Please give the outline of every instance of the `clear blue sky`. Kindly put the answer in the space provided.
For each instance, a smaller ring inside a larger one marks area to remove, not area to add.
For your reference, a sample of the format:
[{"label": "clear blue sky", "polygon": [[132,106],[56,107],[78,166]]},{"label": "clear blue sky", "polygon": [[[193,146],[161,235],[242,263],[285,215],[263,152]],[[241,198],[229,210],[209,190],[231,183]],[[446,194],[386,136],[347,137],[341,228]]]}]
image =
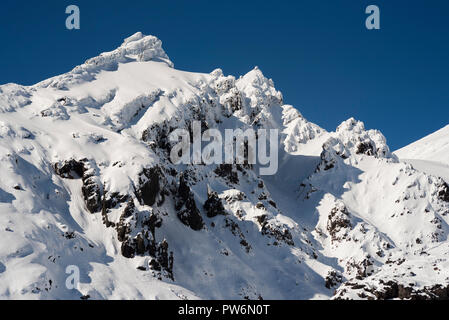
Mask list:
[{"label": "clear blue sky", "polygon": [[[385,134],[392,149],[396,149],[437,130],[449,123],[449,1],[445,0],[363,0],[231,1],[200,0],[190,1],[135,1],[95,1],[73,0],[18,1],[2,0],[0,4],[0,84],[11,82],[29,85],[69,70],[91,57],[116,48],[124,38],[138,31],[158,36],[164,43],[164,48],[177,68],[190,71],[209,72],[220,66],[226,74],[242,75],[257,65],[269,77],[273,79],[277,88],[283,92],[286,103],[294,105],[310,120],[331,131],[342,121],[352,116],[365,122],[367,128],[378,128]],[[70,4],[79,5],[81,12],[81,31],[69,31],[65,29],[65,7]],[[381,8],[381,31],[368,31],[365,27],[365,8],[371,3]]]}]

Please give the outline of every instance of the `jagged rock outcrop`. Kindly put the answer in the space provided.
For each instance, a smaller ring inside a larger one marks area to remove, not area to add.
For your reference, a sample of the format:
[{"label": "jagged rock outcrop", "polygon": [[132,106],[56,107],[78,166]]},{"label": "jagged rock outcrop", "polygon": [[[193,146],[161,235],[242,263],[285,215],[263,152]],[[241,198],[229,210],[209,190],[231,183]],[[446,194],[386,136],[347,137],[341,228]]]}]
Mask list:
[{"label": "jagged rock outcrop", "polygon": [[103,187],[100,181],[98,176],[96,174],[96,168],[88,166],[82,177],[83,184],[82,188],[82,192],[85,202],[87,209],[92,213],[100,212],[102,208],[102,199]]},{"label": "jagged rock outcrop", "polygon": [[449,202],[449,185],[445,182],[443,182],[442,186],[439,187],[438,196],[440,200],[447,202]]},{"label": "jagged rock outcrop", "polygon": [[333,208],[328,217],[327,230],[331,236],[332,241],[342,241],[348,237],[348,231],[352,228],[350,220],[350,216],[348,211],[344,204],[340,202],[335,208]]},{"label": "jagged rock outcrop", "polygon": [[86,170],[85,166],[84,161],[77,161],[73,159],[69,159],[71,160],[64,161],[57,163],[54,164],[54,169],[56,174],[63,178],[68,179],[79,179],[83,177],[84,173]]},{"label": "jagged rock outcrop", "polygon": [[61,177],[67,179],[82,179],[83,185],[81,190],[85,201],[85,204],[89,212],[94,213],[98,212],[103,208],[102,201],[103,188],[100,182],[97,174],[95,165],[87,159],[78,160],[71,159],[70,160],[64,161],[54,164],[55,173]]},{"label": "jagged rock outcrop", "polygon": [[203,220],[198,209],[192,192],[185,179],[183,173],[180,177],[179,182],[176,193],[176,208],[178,217],[182,223],[189,227],[193,230],[198,231],[202,229],[204,225]]},{"label": "jagged rock outcrop", "polygon": [[288,228],[280,224],[273,220],[268,219],[267,215],[263,215],[256,218],[261,227],[261,233],[267,236],[273,238],[277,240],[272,244],[277,245],[281,242],[283,242],[290,246],[294,246],[295,244],[293,240],[292,234],[290,232]]},{"label": "jagged rock outcrop", "polygon": [[239,182],[238,174],[233,165],[229,164],[222,164],[220,165],[219,165],[215,171],[215,172],[218,176],[223,178],[230,182],[231,183],[238,184]]},{"label": "jagged rock outcrop", "polygon": [[379,287],[370,287],[349,282],[345,283],[343,288],[339,289],[339,293],[336,297],[337,300],[341,299],[345,299],[344,296],[349,290],[358,290],[358,297],[362,299],[373,300],[392,300],[396,299],[405,300],[449,300],[449,286],[439,285],[430,286],[419,289],[416,288],[412,285],[405,285],[393,280],[385,281],[381,280]]},{"label": "jagged rock outcrop", "polygon": [[208,192],[208,198],[204,205],[204,208],[208,217],[210,218],[214,218],[218,215],[226,215],[226,211],[225,210],[222,202],[218,195],[218,193],[213,191],[209,189]]},{"label": "jagged rock outcrop", "polygon": [[325,287],[329,289],[334,288],[338,286],[343,282],[343,278],[341,274],[335,270],[332,270],[328,272],[328,274],[325,279]]},{"label": "jagged rock outcrop", "polygon": [[142,173],[139,177],[139,186],[136,192],[136,195],[140,202],[148,206],[153,206],[156,202],[158,196],[165,197],[160,194],[161,188],[161,181],[163,177],[162,170],[158,167],[148,169],[144,169]]}]

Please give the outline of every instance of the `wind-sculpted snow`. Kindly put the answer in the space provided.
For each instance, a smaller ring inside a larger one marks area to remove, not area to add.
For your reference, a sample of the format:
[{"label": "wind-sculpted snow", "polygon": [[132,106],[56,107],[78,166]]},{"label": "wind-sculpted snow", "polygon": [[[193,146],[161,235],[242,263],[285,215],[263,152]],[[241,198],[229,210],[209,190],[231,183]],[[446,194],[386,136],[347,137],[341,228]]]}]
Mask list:
[{"label": "wind-sculpted snow", "polygon": [[14,84],[9,84],[0,86],[0,113],[9,112],[14,110],[25,106],[31,103],[30,99],[31,95],[24,87]]},{"label": "wind-sculpted snow", "polygon": [[301,114],[301,113],[292,106],[288,105],[283,105],[283,124],[285,127],[284,133],[286,135],[284,143],[286,152],[293,153],[301,151],[297,149],[308,142],[325,134],[325,130],[314,124],[307,121]]},{"label": "wind-sculpted snow", "polygon": [[344,157],[349,156],[349,154],[364,154],[370,156],[374,156],[378,158],[391,158],[393,157],[386,142],[385,138],[378,130],[372,130],[366,131],[363,123],[352,118],[342,123],[337,129],[336,133],[338,137],[342,142],[335,151],[340,155]]},{"label": "wind-sculpted snow", "polygon": [[[29,87],[10,85],[0,87],[0,169],[0,234],[4,240],[0,246],[0,298],[67,299],[326,299],[334,298],[374,299],[447,297],[449,186],[442,179],[419,172],[390,153],[385,137],[377,130],[365,130],[363,123],[351,118],[331,133],[306,120],[294,107],[284,104],[282,95],[257,67],[242,77],[225,76],[219,68],[208,75],[175,70],[157,38],[138,33],[125,40],[118,49],[90,60],[68,73]],[[177,128],[192,132],[193,121],[200,122],[202,133],[209,129],[279,129],[279,170],[274,176],[259,176],[256,164],[174,164],[169,156],[174,144],[169,137]],[[66,288],[67,266],[76,266],[80,271],[80,282],[76,289]]]},{"label": "wind-sculpted snow", "polygon": [[68,73],[62,76],[47,80],[41,83],[39,87],[48,87],[48,86],[62,90],[68,90],[69,87],[79,83],[91,81],[95,79],[97,74],[103,71],[115,71],[121,63],[155,61],[161,61],[171,67],[174,66],[162,48],[162,42],[157,38],[153,36],[145,36],[139,32],[124,40],[123,44],[114,51],[103,53],[97,57],[89,59],[82,65],[78,66]]}]

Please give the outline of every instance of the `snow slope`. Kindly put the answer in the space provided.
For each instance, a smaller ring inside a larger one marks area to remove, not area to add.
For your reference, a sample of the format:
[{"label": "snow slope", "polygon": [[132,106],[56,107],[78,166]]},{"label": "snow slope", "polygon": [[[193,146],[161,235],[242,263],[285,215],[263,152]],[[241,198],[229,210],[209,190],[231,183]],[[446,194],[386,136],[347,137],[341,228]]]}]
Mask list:
[{"label": "snow slope", "polygon": [[395,154],[403,161],[411,164],[416,169],[427,173],[431,175],[442,177],[445,181],[449,181],[449,125],[438,131],[399,150],[395,151]]},{"label": "snow slope", "polygon": [[423,160],[443,163],[444,164],[449,164],[449,125],[436,132],[401,149],[396,151],[397,156],[404,159],[410,159]]},{"label": "snow slope", "polygon": [[[389,150],[384,136],[378,130],[366,130],[362,122],[349,118],[332,133],[306,120],[293,106],[284,104],[282,95],[257,67],[240,78],[225,75],[218,69],[209,74],[176,71],[157,38],[137,33],[124,41],[118,49],[87,61],[70,72],[29,87],[12,84],[0,86],[0,236],[0,298],[9,299],[343,299],[447,298],[449,279],[448,256],[449,188],[442,179],[416,170],[410,165],[401,162]],[[256,165],[174,165],[168,158],[172,145],[167,136],[178,127],[190,130],[192,120],[201,121],[203,129],[277,129],[281,132],[279,148],[279,170],[275,176],[260,176]],[[66,268],[71,265],[80,268],[80,285],[72,291],[66,287]]]}]

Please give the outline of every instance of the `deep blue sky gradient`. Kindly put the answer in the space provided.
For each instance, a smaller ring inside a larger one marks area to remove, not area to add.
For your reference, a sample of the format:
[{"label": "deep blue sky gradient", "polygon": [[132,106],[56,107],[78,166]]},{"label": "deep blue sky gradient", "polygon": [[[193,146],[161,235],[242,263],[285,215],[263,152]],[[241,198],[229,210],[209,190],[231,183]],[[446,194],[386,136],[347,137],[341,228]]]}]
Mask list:
[{"label": "deep blue sky gradient", "polygon": [[[385,134],[392,149],[397,149],[441,128],[449,123],[449,0],[363,0],[231,1],[200,0],[192,1],[136,1],[104,1],[66,0],[24,1],[2,0],[0,4],[0,84],[12,82],[28,85],[68,71],[89,58],[118,47],[124,38],[138,31],[158,36],[164,43],[164,48],[178,69],[208,73],[219,66],[226,74],[243,75],[257,65],[266,76],[273,79],[277,88],[283,92],[286,103],[294,105],[310,120],[329,130],[334,130],[337,125],[351,116],[364,121],[367,127],[379,129]],[[81,31],[65,30],[65,7],[70,4],[77,4],[81,10]],[[368,31],[365,27],[365,8],[371,3],[381,8],[381,31]]]}]

